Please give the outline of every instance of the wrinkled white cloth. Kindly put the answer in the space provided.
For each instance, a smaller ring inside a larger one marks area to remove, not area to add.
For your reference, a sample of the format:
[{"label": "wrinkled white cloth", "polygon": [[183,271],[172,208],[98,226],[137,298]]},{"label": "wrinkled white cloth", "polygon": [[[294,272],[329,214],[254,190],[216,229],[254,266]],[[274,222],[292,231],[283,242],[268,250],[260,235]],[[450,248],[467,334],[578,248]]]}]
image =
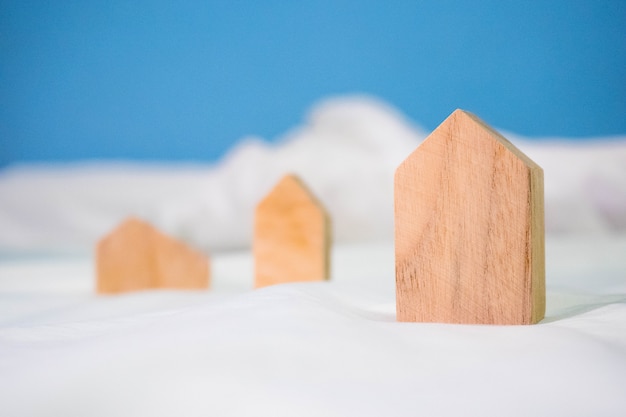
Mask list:
[{"label": "wrinkled white cloth", "polygon": [[476,326],[395,322],[394,265],[392,244],[343,245],[334,250],[331,282],[290,284],[252,290],[252,260],[250,252],[219,254],[213,258],[213,290],[194,292],[153,291],[116,296],[93,295],[93,266],[90,258],[34,258],[0,262],[0,411],[7,416],[245,416],[521,416],[626,416],[626,237],[549,238],[547,242],[547,313],[545,321],[533,326]]},{"label": "wrinkled white cloth", "polygon": [[[393,174],[397,166],[425,137],[426,133],[406,120],[402,115],[384,103],[366,97],[345,97],[327,100],[314,107],[303,125],[291,130],[273,145],[256,138],[245,138],[216,165],[162,165],[116,162],[85,162],[66,165],[27,165],[10,167],[0,173],[0,252],[78,252],[91,250],[95,241],[130,214],[141,217],[167,232],[205,250],[214,250],[250,247],[254,206],[283,174],[290,172],[298,173],[328,209],[333,220],[334,234],[339,242],[388,239],[393,236]],[[626,137],[599,138],[582,141],[568,141],[564,139],[529,139],[505,133],[510,140],[544,169],[545,185],[546,226],[548,233],[598,235],[626,232]]]}]

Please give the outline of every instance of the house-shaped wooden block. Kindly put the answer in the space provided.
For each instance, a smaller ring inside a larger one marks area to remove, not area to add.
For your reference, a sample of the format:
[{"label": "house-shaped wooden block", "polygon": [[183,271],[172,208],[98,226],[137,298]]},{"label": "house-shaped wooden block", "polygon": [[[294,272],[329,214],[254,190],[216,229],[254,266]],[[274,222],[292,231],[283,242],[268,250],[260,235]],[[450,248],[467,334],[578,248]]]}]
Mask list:
[{"label": "house-shaped wooden block", "polygon": [[257,206],[255,216],[254,243],[255,273],[255,288],[276,284],[293,282],[326,280],[329,276],[330,225],[329,218],[324,208],[302,182],[295,175],[286,175]]},{"label": "house-shaped wooden block", "polygon": [[395,175],[395,229],[397,316],[398,321],[491,324],[531,324],[541,320],[545,313],[543,170],[504,138],[472,114],[456,109],[398,168]]},{"label": "house-shaped wooden block", "polygon": [[119,293],[131,291],[151,289],[203,289],[209,286],[209,261],[206,256],[192,249],[183,243],[163,234],[147,223],[135,218],[129,218],[98,243],[96,251],[97,289],[98,293]]}]

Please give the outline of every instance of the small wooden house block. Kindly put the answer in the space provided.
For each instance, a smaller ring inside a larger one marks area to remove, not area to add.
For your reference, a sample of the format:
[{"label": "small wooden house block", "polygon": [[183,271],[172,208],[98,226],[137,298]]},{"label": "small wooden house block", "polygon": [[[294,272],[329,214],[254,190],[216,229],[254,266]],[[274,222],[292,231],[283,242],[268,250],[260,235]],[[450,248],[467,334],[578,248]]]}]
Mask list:
[{"label": "small wooden house block", "polygon": [[153,289],[206,289],[209,284],[209,261],[206,256],[190,248],[185,244],[161,233],[149,224],[135,218],[129,218],[98,243],[96,251],[97,285],[97,293],[121,293],[131,291]]},{"label": "small wooden house block", "polygon": [[330,224],[328,215],[323,207],[299,179],[293,175],[286,175],[257,206],[255,216],[254,243],[255,273],[255,288],[276,284],[293,282],[326,280],[329,276]]},{"label": "small wooden house block", "polygon": [[472,114],[456,109],[398,168],[395,175],[395,228],[397,321],[487,324],[535,324],[545,316],[545,295],[543,176],[543,170],[503,137]]}]

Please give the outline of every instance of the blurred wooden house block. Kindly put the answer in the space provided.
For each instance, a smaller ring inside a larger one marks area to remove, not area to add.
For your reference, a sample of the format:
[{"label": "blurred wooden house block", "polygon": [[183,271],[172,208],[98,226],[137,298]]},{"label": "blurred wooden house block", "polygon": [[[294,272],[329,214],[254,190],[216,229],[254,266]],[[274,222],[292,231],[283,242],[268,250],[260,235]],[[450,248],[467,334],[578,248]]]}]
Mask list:
[{"label": "blurred wooden house block", "polygon": [[543,170],[503,137],[472,114],[457,109],[398,167],[395,176],[395,228],[397,319],[401,321],[489,324],[529,324],[539,322],[545,315],[545,295]]},{"label": "blurred wooden house block", "polygon": [[185,244],[160,232],[146,222],[130,217],[98,243],[96,251],[97,285],[97,292],[105,294],[152,289],[204,289],[209,287],[209,261],[208,257],[192,249]]},{"label": "blurred wooden house block", "polygon": [[286,175],[257,206],[255,216],[254,243],[255,273],[255,287],[262,287],[274,284],[305,281],[319,281],[329,279],[330,223],[326,210],[299,179],[293,175]]}]

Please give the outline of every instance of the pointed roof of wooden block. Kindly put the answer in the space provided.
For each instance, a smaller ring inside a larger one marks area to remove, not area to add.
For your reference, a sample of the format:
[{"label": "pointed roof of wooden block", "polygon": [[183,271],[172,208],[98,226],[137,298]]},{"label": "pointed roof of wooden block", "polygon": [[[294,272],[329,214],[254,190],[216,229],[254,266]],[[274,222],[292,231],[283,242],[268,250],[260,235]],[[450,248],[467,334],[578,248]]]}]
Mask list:
[{"label": "pointed roof of wooden block", "polygon": [[97,271],[97,288],[99,293],[114,293],[155,288],[189,289],[206,288],[209,282],[209,266],[207,257],[191,248],[184,243],[162,233],[148,223],[131,216],[98,242],[96,251]]},{"label": "pointed roof of wooden block", "polygon": [[[403,163],[411,159],[413,155],[430,146],[430,142],[439,140],[443,137],[459,138],[462,131],[465,136],[479,137],[485,140],[491,140],[504,148],[518,159],[530,169],[541,169],[541,167],[533,161],[507,139],[475,115],[462,109],[456,109],[453,113],[448,116],[417,148],[412,154],[407,157]],[[402,163],[398,168],[401,169]]]},{"label": "pointed roof of wooden block", "polygon": [[300,204],[307,202],[316,207],[321,211],[327,213],[324,207],[310,190],[299,177],[294,174],[288,174],[283,177],[259,203],[256,209],[263,209],[268,206],[273,206],[277,204],[282,205],[295,203]]},{"label": "pointed roof of wooden block", "polygon": [[157,229],[148,223],[138,218],[132,216],[127,218],[117,225],[113,230],[103,237],[104,240],[114,236],[119,236],[123,235],[128,237],[130,239],[140,239],[153,233],[158,233]]}]

